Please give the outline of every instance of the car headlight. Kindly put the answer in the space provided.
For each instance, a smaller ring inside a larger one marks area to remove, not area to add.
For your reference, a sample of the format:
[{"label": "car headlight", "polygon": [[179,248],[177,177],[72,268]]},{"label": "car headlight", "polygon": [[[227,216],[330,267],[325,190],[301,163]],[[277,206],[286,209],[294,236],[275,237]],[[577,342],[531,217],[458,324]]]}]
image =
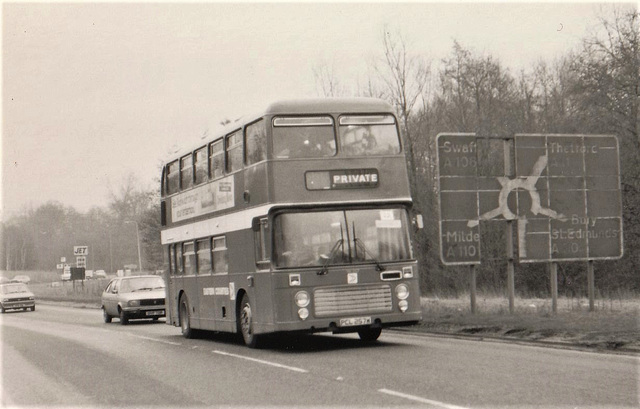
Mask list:
[{"label": "car headlight", "polygon": [[310,301],[310,297],[308,292],[304,291],[300,291],[295,294],[295,300],[296,304],[300,307],[305,307],[309,305]]},{"label": "car headlight", "polygon": [[395,289],[396,295],[400,300],[404,300],[408,298],[409,296],[409,290],[406,284],[399,284]]},{"label": "car headlight", "polygon": [[140,301],[138,300],[132,300],[128,301],[128,306],[131,307],[136,307],[140,306]]}]

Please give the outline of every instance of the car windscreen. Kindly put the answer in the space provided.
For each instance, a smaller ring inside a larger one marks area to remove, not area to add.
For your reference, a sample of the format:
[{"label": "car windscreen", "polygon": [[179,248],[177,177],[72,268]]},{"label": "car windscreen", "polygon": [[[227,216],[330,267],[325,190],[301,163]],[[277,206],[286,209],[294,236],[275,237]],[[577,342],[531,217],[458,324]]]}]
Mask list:
[{"label": "car windscreen", "polygon": [[136,278],[127,279],[121,281],[119,292],[122,293],[140,291],[147,291],[157,289],[161,289],[165,288],[164,280],[160,277],[138,277]]},{"label": "car windscreen", "polygon": [[4,285],[0,286],[0,292],[3,294],[24,293],[30,292],[25,284],[10,284],[8,285]]}]

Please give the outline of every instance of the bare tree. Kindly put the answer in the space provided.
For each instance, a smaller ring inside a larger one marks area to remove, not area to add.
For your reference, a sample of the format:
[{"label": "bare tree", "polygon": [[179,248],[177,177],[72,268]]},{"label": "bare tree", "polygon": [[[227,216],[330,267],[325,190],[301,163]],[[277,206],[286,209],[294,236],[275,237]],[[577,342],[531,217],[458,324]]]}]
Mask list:
[{"label": "bare tree", "polygon": [[386,26],[383,31],[383,48],[384,56],[381,64],[374,65],[377,73],[384,86],[383,97],[394,105],[400,118],[407,155],[410,181],[413,191],[415,187],[416,162],[414,155],[415,139],[420,135],[413,135],[410,129],[409,120],[419,102],[425,101],[422,97],[430,75],[430,64],[423,55],[409,53],[407,42],[400,34],[392,34]]}]

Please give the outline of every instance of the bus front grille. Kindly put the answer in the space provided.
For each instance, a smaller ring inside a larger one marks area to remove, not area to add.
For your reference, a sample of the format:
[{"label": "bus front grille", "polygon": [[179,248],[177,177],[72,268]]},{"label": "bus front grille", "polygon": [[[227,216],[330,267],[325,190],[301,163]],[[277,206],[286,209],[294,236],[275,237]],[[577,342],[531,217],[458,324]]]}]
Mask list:
[{"label": "bus front grille", "polygon": [[392,299],[390,286],[386,285],[372,285],[374,286],[344,287],[339,287],[318,289],[314,293],[314,302],[315,316],[320,317],[355,314],[360,314],[392,311]]}]

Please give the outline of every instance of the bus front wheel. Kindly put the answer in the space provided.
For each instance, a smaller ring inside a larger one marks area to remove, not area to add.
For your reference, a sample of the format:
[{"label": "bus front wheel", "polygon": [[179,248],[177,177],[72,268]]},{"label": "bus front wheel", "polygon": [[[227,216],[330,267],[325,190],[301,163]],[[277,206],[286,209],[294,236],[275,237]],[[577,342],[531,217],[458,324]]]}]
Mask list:
[{"label": "bus front wheel", "polygon": [[359,330],[358,333],[359,337],[362,341],[367,342],[373,342],[377,340],[381,334],[382,329],[380,328],[365,328],[367,329]]},{"label": "bus front wheel", "polygon": [[194,332],[195,330],[191,328],[190,324],[190,320],[189,303],[186,295],[180,296],[179,309],[179,319],[182,335],[186,338],[193,338],[195,333]]},{"label": "bus front wheel", "polygon": [[253,312],[251,303],[247,294],[243,294],[240,305],[240,308],[238,316],[238,322],[239,332],[241,332],[244,342],[249,348],[258,348],[260,339],[261,337],[253,332]]}]

